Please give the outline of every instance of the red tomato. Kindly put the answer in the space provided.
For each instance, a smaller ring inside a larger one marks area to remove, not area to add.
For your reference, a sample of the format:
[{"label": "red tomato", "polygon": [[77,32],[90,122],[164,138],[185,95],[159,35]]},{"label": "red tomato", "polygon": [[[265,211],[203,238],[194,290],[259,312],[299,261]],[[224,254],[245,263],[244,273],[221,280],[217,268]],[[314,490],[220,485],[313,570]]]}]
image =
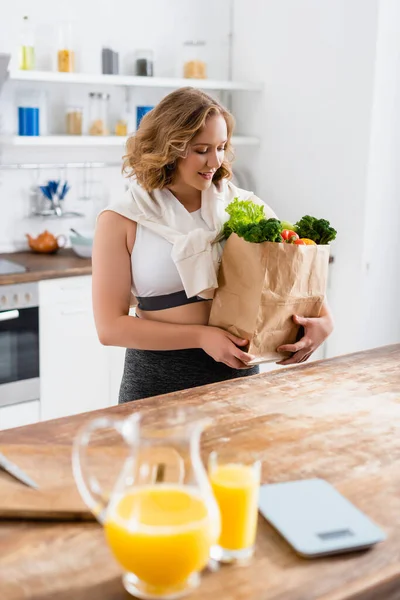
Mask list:
[{"label": "red tomato", "polygon": [[307,245],[307,243],[302,239],[296,239],[294,242],[294,244],[299,245]]},{"label": "red tomato", "polygon": [[299,239],[299,237],[297,233],[291,230],[285,229],[284,229],[281,234],[283,240],[288,243],[292,243]]}]

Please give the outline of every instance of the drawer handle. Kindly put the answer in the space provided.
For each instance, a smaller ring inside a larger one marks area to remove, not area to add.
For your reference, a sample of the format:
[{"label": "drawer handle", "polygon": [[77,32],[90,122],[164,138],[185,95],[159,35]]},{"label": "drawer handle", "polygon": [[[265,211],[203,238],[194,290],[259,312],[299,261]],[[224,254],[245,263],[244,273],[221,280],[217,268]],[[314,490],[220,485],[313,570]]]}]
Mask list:
[{"label": "drawer handle", "polygon": [[15,319],[19,318],[19,311],[17,310],[8,310],[10,311],[0,312],[0,321],[6,321]]}]

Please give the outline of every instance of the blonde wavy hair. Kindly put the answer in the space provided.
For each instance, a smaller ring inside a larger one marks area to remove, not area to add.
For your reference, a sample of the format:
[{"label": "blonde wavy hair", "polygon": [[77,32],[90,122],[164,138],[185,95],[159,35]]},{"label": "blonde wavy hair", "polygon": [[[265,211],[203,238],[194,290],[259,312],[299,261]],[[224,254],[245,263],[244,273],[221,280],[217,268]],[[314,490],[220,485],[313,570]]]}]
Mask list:
[{"label": "blonde wavy hair", "polygon": [[205,124],[208,117],[215,115],[222,115],[226,122],[228,135],[224,159],[220,167],[215,173],[213,179],[214,183],[232,176],[231,163],[233,156],[231,145],[231,138],[234,126],[234,119],[230,112],[217,101],[207,94],[200,90],[189,87],[185,87],[177,90],[166,96],[157,106],[144,116],[136,133],[128,139],[126,147],[127,152],[124,158],[123,171],[128,177],[135,176],[140,185],[148,191],[164,188],[173,182],[176,171],[178,159],[186,157],[189,142],[199,133]]}]

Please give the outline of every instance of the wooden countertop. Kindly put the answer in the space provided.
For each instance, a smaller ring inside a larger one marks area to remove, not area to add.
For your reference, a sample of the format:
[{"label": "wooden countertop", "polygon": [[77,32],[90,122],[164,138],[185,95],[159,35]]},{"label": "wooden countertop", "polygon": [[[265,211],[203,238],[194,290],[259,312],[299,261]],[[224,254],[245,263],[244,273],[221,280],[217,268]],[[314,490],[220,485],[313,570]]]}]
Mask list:
[{"label": "wooden countertop", "polygon": [[[0,449],[28,448],[31,456],[37,455],[37,477],[46,466],[39,456],[55,455],[62,450],[69,454],[72,440],[79,426],[98,415],[126,416],[137,410],[153,411],[156,419],[159,406],[192,405],[213,418],[213,426],[203,435],[202,448],[203,458],[220,444],[222,438],[230,436],[237,446],[238,455],[258,457],[263,461],[262,478],[263,483],[314,477],[320,477],[329,481],[381,526],[387,534],[388,539],[371,550],[344,556],[307,560],[299,558],[260,516],[255,557],[248,566],[229,566],[203,576],[201,586],[189,597],[193,600],[215,598],[219,600],[393,600],[400,595],[400,344],[369,351],[255,376],[241,381],[235,380],[153,398],[92,413],[7,431],[0,433]],[[3,521],[0,525],[0,597],[9,600],[35,599],[48,600],[125,600],[129,597],[122,587],[120,570],[109,553],[100,526],[95,523],[36,523]],[[100,443],[106,455],[116,450],[117,437],[107,431]]]},{"label": "wooden countertop", "polygon": [[91,274],[92,270],[91,263],[91,259],[80,258],[74,253],[72,249],[61,249],[55,254],[38,254],[30,251],[0,254],[0,259],[6,259],[21,265],[27,268],[27,272],[4,275],[0,275],[0,285],[7,285],[28,282],[33,282],[41,280]]}]

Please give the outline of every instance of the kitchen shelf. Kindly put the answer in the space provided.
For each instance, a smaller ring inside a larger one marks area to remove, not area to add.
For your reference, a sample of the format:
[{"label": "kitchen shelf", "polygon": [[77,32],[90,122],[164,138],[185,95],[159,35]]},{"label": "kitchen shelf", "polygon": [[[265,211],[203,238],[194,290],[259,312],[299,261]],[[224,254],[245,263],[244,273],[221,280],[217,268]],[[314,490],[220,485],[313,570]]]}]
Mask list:
[{"label": "kitchen shelf", "polygon": [[[0,144],[5,146],[22,147],[108,147],[118,147],[122,148],[125,145],[127,138],[120,136],[82,136],[62,135],[60,136],[55,135],[51,136],[0,136]],[[232,142],[233,146],[255,146],[259,145],[260,141],[256,136],[232,136]]]},{"label": "kitchen shelf", "polygon": [[112,75],[73,73],[67,73],[40,71],[17,71],[9,71],[9,81],[16,81],[52,83],[77,84],[137,87],[177,89],[181,87],[189,86],[205,90],[246,91],[262,91],[263,87],[262,83],[241,82],[222,80],[151,77],[145,77],[118,75]]}]

